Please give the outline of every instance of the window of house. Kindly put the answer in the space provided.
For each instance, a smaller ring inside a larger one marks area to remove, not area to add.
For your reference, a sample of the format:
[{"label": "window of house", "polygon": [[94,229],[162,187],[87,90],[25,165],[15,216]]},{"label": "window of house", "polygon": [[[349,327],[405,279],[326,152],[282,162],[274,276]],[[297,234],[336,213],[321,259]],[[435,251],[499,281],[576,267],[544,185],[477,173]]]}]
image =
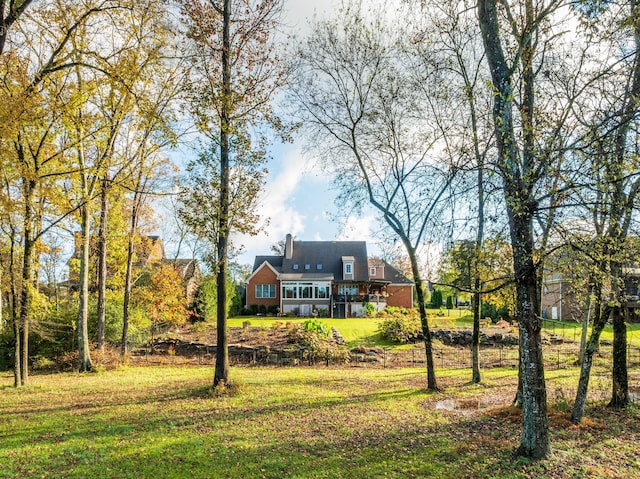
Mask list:
[{"label": "window of house", "polygon": [[328,285],[316,285],[315,288],[315,298],[320,299],[328,299],[330,296],[330,286]]},{"label": "window of house", "polygon": [[359,293],[359,289],[357,285],[340,285],[339,288],[339,294],[342,295],[357,296]]},{"label": "window of house", "polygon": [[285,298],[289,299],[293,299],[297,298],[297,284],[290,284],[288,285],[284,285],[282,289],[282,297]]},{"label": "window of house", "polygon": [[310,264],[305,264],[305,265],[304,269],[306,270],[310,270]]},{"label": "window of house", "polygon": [[312,298],[313,289],[312,287],[312,283],[300,283],[300,298],[306,298],[304,299]]},{"label": "window of house", "polygon": [[370,270],[370,274],[371,276],[375,276],[376,274],[376,269],[375,267],[371,267]]},{"label": "window of house", "polygon": [[317,266],[317,270],[322,270],[323,266],[322,263],[318,263]]},{"label": "window of house", "polygon": [[256,298],[276,298],[276,284],[256,284]]},{"label": "window of house", "polygon": [[345,273],[348,274],[352,274],[352,264],[350,263],[346,263],[345,266]]},{"label": "window of house", "polygon": [[296,262],[294,265],[293,263],[293,270],[298,270],[299,266]]}]

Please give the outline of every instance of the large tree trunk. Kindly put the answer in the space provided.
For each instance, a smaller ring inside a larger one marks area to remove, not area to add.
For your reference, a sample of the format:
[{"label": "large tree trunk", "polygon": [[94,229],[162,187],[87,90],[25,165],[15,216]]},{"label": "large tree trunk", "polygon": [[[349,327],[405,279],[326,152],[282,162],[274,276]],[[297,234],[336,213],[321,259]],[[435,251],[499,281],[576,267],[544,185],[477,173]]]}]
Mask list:
[{"label": "large tree trunk", "polygon": [[92,369],[88,336],[88,320],[89,290],[88,286],[89,278],[90,231],[89,230],[89,212],[88,205],[84,205],[81,209],[81,247],[79,279],[79,307],[77,321],[77,329],[79,372],[86,372]]},{"label": "large tree trunk", "polygon": [[220,384],[227,384],[229,377],[229,364],[227,334],[226,286],[227,264],[227,255],[229,231],[229,145],[231,86],[230,44],[231,0],[224,0],[223,13],[223,31],[222,72],[223,76],[222,93],[223,97],[222,102],[220,140],[220,170],[221,184],[219,202],[219,213],[217,255],[217,332],[216,361],[214,379],[214,387]]},{"label": "large tree trunk", "polygon": [[[520,61],[522,68],[522,99],[519,106],[522,125],[522,149],[516,142],[514,114],[514,93],[512,89],[512,69],[505,58],[501,41],[502,32],[495,0],[478,0],[478,17],[483,39],[484,48],[490,68],[494,91],[493,117],[498,154],[497,165],[503,180],[504,195],[509,223],[515,277],[516,307],[520,338],[520,372],[522,387],[523,432],[518,453],[531,458],[543,458],[549,453],[549,446],[546,391],[543,364],[538,274],[534,261],[533,230],[532,219],[537,207],[534,197],[536,182],[535,170],[539,160],[535,155],[534,102],[533,35],[527,34],[522,36],[523,47]],[[527,25],[534,25],[533,3],[529,0],[524,2]]]},{"label": "large tree trunk", "polygon": [[548,454],[549,450],[546,386],[545,382],[541,333],[542,322],[539,311],[537,272],[533,260],[533,242],[529,219],[520,217],[513,217],[513,211],[510,211],[512,235],[512,242],[514,246],[514,263],[518,324],[521,344],[520,371],[522,382],[521,396],[523,415],[523,433],[518,453],[527,457],[542,458]]},{"label": "large tree trunk", "polygon": [[[633,147],[627,143],[635,141],[629,138],[634,119],[640,110],[640,1],[632,0],[629,4],[629,12],[628,23],[633,26],[634,38],[634,55],[633,66],[630,75],[630,86],[626,86],[624,95],[621,99],[621,104],[619,124],[615,139],[616,157],[614,161],[619,169],[626,163],[630,154],[634,154]],[[616,294],[617,305],[613,308],[612,317],[614,333],[613,348],[613,385],[612,398],[609,407],[625,408],[629,400],[626,357],[627,351],[626,325],[621,303],[625,301],[624,294]],[[622,175],[618,174],[612,178],[616,183],[617,201],[624,205],[626,214],[622,226],[617,228],[620,233],[616,238],[620,248],[626,239],[632,215],[632,209],[635,205],[638,183],[634,184],[627,196],[627,192],[623,190]],[[614,290],[619,290],[623,284],[622,267],[617,261],[611,268],[614,285]],[[625,169],[624,175],[628,174]]]},{"label": "large tree trunk", "polygon": [[106,305],[106,291],[107,269],[106,261],[107,257],[107,229],[108,207],[108,197],[109,179],[105,176],[102,183],[101,196],[101,203],[100,222],[98,238],[98,280],[97,285],[98,289],[97,310],[97,346],[100,351],[104,351],[105,329]]}]

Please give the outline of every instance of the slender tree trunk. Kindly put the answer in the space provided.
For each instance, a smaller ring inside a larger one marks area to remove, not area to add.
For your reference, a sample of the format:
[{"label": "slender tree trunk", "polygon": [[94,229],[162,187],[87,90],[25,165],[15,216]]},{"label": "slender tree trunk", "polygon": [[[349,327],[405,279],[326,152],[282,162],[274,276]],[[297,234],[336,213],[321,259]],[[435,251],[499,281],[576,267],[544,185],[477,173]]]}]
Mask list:
[{"label": "slender tree trunk", "polygon": [[481,379],[479,356],[480,316],[481,311],[480,304],[480,296],[479,289],[480,285],[476,284],[476,289],[473,294],[472,302],[473,312],[473,321],[472,344],[472,383],[479,383]]},{"label": "slender tree trunk", "polygon": [[626,327],[624,315],[621,306],[618,304],[612,308],[612,317],[614,337],[613,342],[613,359],[612,382],[612,397],[608,405],[609,407],[620,408],[625,408],[629,403],[628,382],[627,359],[627,346]]},{"label": "slender tree trunk", "polygon": [[474,133],[476,149],[476,156],[478,160],[478,175],[477,179],[478,197],[478,222],[475,246],[474,251],[474,271],[473,316],[472,351],[472,382],[477,383],[481,381],[479,354],[480,321],[481,309],[481,297],[480,256],[482,249],[484,230],[484,165],[483,158],[477,148],[478,139],[477,141],[475,122],[475,115],[473,115]]},{"label": "slender tree trunk", "polygon": [[601,306],[602,289],[600,284],[593,285],[594,299],[594,314],[592,331],[585,349],[582,361],[576,397],[572,410],[571,421],[576,424],[580,422],[584,414],[584,410],[588,392],[588,387],[591,369],[593,364],[593,354],[597,353],[600,335],[606,324],[611,312],[611,308],[606,306],[603,312]]},{"label": "slender tree trunk", "polygon": [[590,322],[591,310],[591,297],[593,293],[593,284],[594,278],[592,277],[589,281],[589,285],[587,291],[587,295],[585,301],[585,306],[583,314],[582,323],[580,346],[578,364],[582,366],[584,359],[587,345],[588,327]]},{"label": "slender tree trunk", "polygon": [[16,279],[15,270],[15,232],[12,227],[11,233],[10,244],[9,273],[10,279],[10,307],[14,336],[14,387],[18,387],[22,385],[21,363],[21,334],[20,323],[17,308],[18,304],[17,297]]},{"label": "slender tree trunk", "polygon": [[435,371],[435,365],[433,360],[432,341],[428,321],[425,302],[424,287],[419,268],[415,249],[410,244],[407,238],[404,238],[403,241],[411,263],[412,270],[416,291],[421,325],[424,341],[427,365],[427,389],[431,391],[438,391]]},{"label": "slender tree trunk", "polygon": [[124,297],[123,306],[123,325],[121,341],[121,356],[125,356],[128,351],[128,338],[129,316],[129,311],[131,298],[132,284],[132,276],[134,249],[134,243],[137,226],[137,208],[135,204],[136,200],[134,198],[134,205],[132,211],[127,251],[127,261],[125,279]]},{"label": "slender tree trunk", "polygon": [[105,329],[106,305],[106,291],[107,269],[106,261],[107,257],[107,231],[109,178],[106,175],[102,182],[101,197],[101,205],[100,222],[98,238],[98,281],[97,318],[97,346],[100,351],[104,351]]},{"label": "slender tree trunk", "polygon": [[21,348],[21,381],[20,385],[29,385],[29,373],[28,369],[29,357],[29,337],[30,313],[33,283],[32,273],[33,271],[32,264],[33,260],[34,244],[32,226],[33,215],[31,202],[35,188],[35,180],[27,180],[25,183],[25,191],[24,195],[25,203],[23,241],[23,260],[22,281],[19,324],[21,328],[22,335]]},{"label": "slender tree trunk", "polygon": [[222,102],[220,140],[220,170],[221,182],[219,204],[220,215],[218,224],[217,265],[217,333],[216,362],[214,380],[214,387],[220,384],[227,384],[229,377],[229,365],[227,335],[226,284],[229,229],[229,172],[230,168],[229,159],[229,145],[231,86],[230,46],[231,0],[224,0],[223,11],[223,29],[222,72],[223,77],[222,90]]},{"label": "slender tree trunk", "polygon": [[79,307],[77,321],[77,329],[79,372],[86,372],[92,369],[88,336],[88,316],[89,290],[88,286],[89,278],[90,231],[89,230],[89,212],[88,205],[84,205],[80,210],[81,216],[81,250],[79,280]]}]

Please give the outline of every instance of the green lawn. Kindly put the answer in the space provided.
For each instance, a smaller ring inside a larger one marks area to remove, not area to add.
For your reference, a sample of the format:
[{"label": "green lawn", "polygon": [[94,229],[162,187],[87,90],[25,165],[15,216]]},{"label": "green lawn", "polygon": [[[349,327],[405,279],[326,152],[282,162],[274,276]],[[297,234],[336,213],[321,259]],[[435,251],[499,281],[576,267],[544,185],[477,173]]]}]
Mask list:
[{"label": "green lawn", "polygon": [[[347,343],[349,347],[354,347],[359,345],[378,346],[393,346],[394,344],[381,338],[378,329],[379,320],[375,318],[355,318],[341,319],[321,318],[319,319],[329,327],[336,327]],[[237,318],[231,318],[228,323],[230,327],[241,327],[243,322],[248,321],[254,326],[260,327],[269,328],[276,322],[289,322],[300,323],[304,322],[307,318],[270,318],[241,317]]]},{"label": "green lawn", "polygon": [[[330,327],[335,326],[346,340],[349,347],[354,347],[358,345],[375,346],[398,348],[397,345],[382,339],[378,331],[378,318],[355,318],[341,319],[319,318]],[[428,310],[431,324],[437,327],[446,328],[459,327],[472,328],[474,322],[468,310],[458,310],[444,311],[444,316],[436,316],[438,310]],[[581,324],[571,321],[560,321],[544,320],[544,331],[562,336],[573,341],[580,342]],[[229,319],[229,327],[241,327],[243,322],[248,321],[254,326],[269,328],[277,321],[284,322],[304,322],[306,318],[275,318],[253,317],[236,317]],[[633,347],[640,347],[640,323],[627,324],[627,336],[628,344]],[[608,341],[613,341],[612,325],[607,325],[601,335],[601,340]]]},{"label": "green lawn", "polygon": [[[543,322],[545,331],[554,333],[579,342],[580,341],[582,325],[579,323],[571,321],[560,321],[546,320]],[[631,323],[627,325],[627,341],[629,345],[636,347],[640,347],[640,323]],[[600,336],[600,340],[613,341],[613,329],[611,324],[606,325]],[[589,335],[591,331],[591,328],[589,328]]]},{"label": "green lawn", "polygon": [[[351,348],[359,345],[389,347],[397,347],[397,344],[384,340],[378,332],[379,318],[350,318],[344,319],[318,318],[330,327],[335,326]],[[472,327],[472,320],[466,310],[452,310],[441,317],[435,317],[437,310],[428,310],[428,313],[438,327]],[[303,322],[308,318],[293,318],[283,317],[279,318],[271,317],[235,317],[228,320],[229,327],[241,327],[244,321],[249,321],[252,326],[269,328],[276,322]]]},{"label": "green lawn", "polygon": [[32,386],[18,390],[11,387],[12,377],[4,372],[0,378],[0,477],[13,478],[378,478],[501,478],[640,477],[640,460],[636,454],[640,433],[640,415],[634,407],[623,413],[590,406],[587,419],[579,428],[567,422],[566,403],[558,393],[578,375],[576,370],[549,371],[551,411],[550,417],[553,454],[549,460],[535,463],[511,457],[520,433],[519,411],[509,406],[517,381],[515,371],[502,369],[485,371],[482,385],[469,385],[467,371],[440,370],[438,374],[443,393],[431,394],[424,392],[425,374],[421,369],[305,368],[232,368],[236,392],[215,396],[209,392],[212,368],[170,366],[129,368],[88,375],[66,374],[34,376]]}]

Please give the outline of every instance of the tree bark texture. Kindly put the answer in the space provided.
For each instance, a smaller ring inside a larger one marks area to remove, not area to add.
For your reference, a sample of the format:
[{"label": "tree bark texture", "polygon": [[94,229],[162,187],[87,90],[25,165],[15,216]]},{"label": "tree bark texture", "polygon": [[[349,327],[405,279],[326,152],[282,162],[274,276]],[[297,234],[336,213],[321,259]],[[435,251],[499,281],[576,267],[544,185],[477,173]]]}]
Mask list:
[{"label": "tree bark texture", "polygon": [[612,318],[614,335],[613,344],[612,394],[612,397],[608,405],[615,408],[625,408],[629,402],[628,382],[627,359],[627,343],[625,317],[621,306],[618,304],[612,308]]},{"label": "tree bark texture", "polygon": [[[533,218],[537,205],[532,196],[536,179],[533,173],[537,161],[533,144],[534,76],[532,67],[533,49],[531,42],[532,32],[523,32],[521,39],[523,43],[521,59],[522,69],[522,98],[520,108],[522,135],[522,152],[515,138],[514,104],[514,92],[512,88],[513,71],[506,61],[501,42],[502,34],[495,0],[478,0],[478,17],[483,38],[484,48],[491,73],[494,92],[493,116],[498,155],[497,166],[503,181],[504,195],[509,225],[512,249],[516,292],[516,308],[521,346],[520,356],[521,394],[523,417],[523,430],[518,454],[532,458],[543,458],[549,453],[549,443],[546,390],[543,362],[541,335],[540,301],[538,286],[538,272],[534,263]],[[533,6],[530,0],[524,2],[528,25],[532,25]]]},{"label": "tree bark texture", "polygon": [[104,351],[105,329],[106,305],[106,291],[107,269],[106,258],[107,260],[107,229],[108,207],[108,196],[109,180],[106,176],[102,181],[101,198],[100,222],[98,238],[98,281],[97,318],[97,347],[100,351]]},{"label": "tree bark texture", "polygon": [[598,349],[600,335],[606,324],[611,312],[611,307],[606,307],[602,310],[601,303],[602,289],[601,285],[597,284],[593,286],[594,298],[594,315],[592,332],[586,345],[582,360],[578,386],[571,416],[571,421],[576,424],[580,422],[584,414],[584,410],[588,392],[588,387],[591,369],[593,364],[593,357]]},{"label": "tree bark texture", "polygon": [[222,383],[227,385],[229,378],[229,364],[227,334],[226,285],[228,245],[229,235],[229,187],[230,169],[229,162],[230,148],[229,141],[231,89],[230,40],[231,6],[231,0],[224,0],[223,11],[223,37],[222,60],[222,73],[223,77],[220,140],[220,174],[221,180],[219,212],[217,255],[217,335],[216,362],[214,378],[214,387]]},{"label": "tree bark texture", "polygon": [[78,348],[79,372],[86,372],[92,369],[88,336],[88,314],[89,292],[88,284],[89,278],[90,233],[89,228],[89,212],[86,204],[81,210],[81,250],[79,280],[79,308],[77,320],[77,330]]},{"label": "tree bark texture", "polygon": [[408,241],[404,241],[411,262],[418,303],[422,331],[424,339],[427,367],[427,389],[431,391],[437,391],[437,384],[435,372],[435,367],[433,359],[432,343],[426,310],[425,301],[424,288],[420,273],[415,250],[408,245]]}]

